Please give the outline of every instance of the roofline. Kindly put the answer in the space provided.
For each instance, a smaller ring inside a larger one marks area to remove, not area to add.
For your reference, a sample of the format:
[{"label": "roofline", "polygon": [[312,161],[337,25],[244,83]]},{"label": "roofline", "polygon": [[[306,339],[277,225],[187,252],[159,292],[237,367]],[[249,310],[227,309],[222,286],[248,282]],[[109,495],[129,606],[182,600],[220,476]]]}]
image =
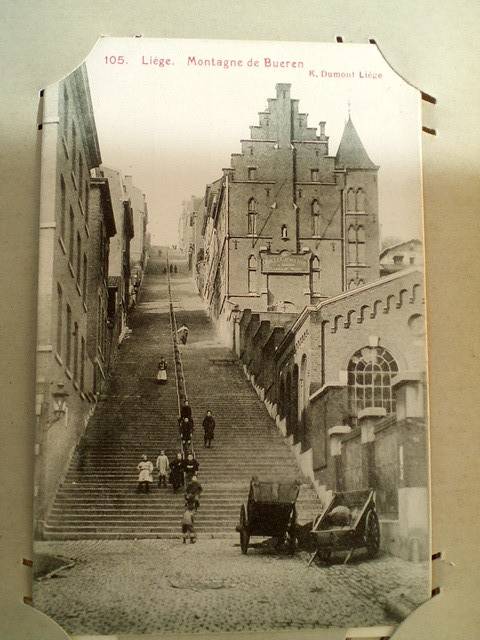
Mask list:
[{"label": "roofline", "polygon": [[413,239],[405,240],[385,248],[380,252],[379,257],[382,258],[383,254],[404,244],[407,244],[411,242],[417,242],[421,244],[423,244],[421,240],[417,238],[411,238]]},{"label": "roofline", "polygon": [[372,289],[381,284],[387,283],[413,273],[423,273],[422,269],[417,266],[406,269],[400,270],[394,273],[357,288],[344,292],[326,300],[322,301],[316,305],[307,305],[299,315],[297,319],[286,333],[284,337],[278,346],[278,352],[283,347],[290,335],[295,333],[302,325],[308,317],[311,312],[320,310],[331,304],[362,292]]}]

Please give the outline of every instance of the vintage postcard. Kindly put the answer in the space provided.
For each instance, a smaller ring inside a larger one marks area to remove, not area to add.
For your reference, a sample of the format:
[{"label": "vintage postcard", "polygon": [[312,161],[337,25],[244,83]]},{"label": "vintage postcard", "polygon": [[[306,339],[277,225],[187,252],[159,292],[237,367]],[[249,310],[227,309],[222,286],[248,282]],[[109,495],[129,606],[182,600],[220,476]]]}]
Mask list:
[{"label": "vintage postcard", "polygon": [[34,605],[73,635],[309,631],[330,627],[394,627],[431,595],[428,420],[422,203],[420,92],[394,73],[375,45],[101,38],[83,64],[41,94],[41,158],[35,468],[35,554]]}]

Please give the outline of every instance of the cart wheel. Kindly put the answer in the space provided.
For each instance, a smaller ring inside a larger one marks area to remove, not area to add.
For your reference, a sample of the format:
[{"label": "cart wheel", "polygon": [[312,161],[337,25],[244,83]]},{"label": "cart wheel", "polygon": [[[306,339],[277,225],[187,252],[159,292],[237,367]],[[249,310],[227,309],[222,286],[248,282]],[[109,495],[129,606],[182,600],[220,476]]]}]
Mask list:
[{"label": "cart wheel", "polygon": [[240,512],[240,523],[239,527],[240,537],[240,544],[242,553],[246,554],[248,550],[250,536],[249,535],[247,525],[247,519],[246,515],[245,506],[242,504]]},{"label": "cart wheel", "polygon": [[327,564],[329,564],[331,559],[332,551],[331,549],[324,549],[318,552],[318,558]]},{"label": "cart wheel", "polygon": [[370,510],[367,515],[365,527],[365,540],[368,554],[371,559],[376,556],[380,547],[380,530],[378,518],[376,512],[372,510]]},{"label": "cart wheel", "polygon": [[296,533],[296,527],[297,523],[296,510],[293,506],[292,512],[289,524],[286,533],[286,543],[287,551],[289,555],[293,555],[295,552],[297,544]]}]

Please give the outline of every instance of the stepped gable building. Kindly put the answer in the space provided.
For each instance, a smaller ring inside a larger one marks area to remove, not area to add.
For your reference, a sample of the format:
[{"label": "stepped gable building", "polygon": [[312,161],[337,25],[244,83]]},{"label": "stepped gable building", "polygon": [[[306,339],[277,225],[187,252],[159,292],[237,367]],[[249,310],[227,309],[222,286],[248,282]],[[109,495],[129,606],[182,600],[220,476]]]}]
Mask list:
[{"label": "stepped gable building", "polygon": [[299,111],[299,101],[290,96],[290,84],[276,84],[276,98],[268,99],[268,108],[259,114],[259,124],[250,127],[250,138],[241,141],[241,153],[232,153],[230,168],[224,169],[222,177],[207,187],[205,198],[205,281],[203,292],[213,317],[221,320],[228,315],[233,307],[264,311],[271,310],[300,311],[305,305],[317,302],[377,279],[379,274],[378,248],[379,244],[377,181],[378,167],[370,159],[349,116],[336,156],[330,155],[329,139],[325,132],[325,122],[320,122],[318,130],[308,125],[307,114]]},{"label": "stepped gable building", "polygon": [[245,371],[281,431],[293,447],[304,474],[311,478],[324,503],[332,491],[374,488],[382,532],[382,545],[388,551],[407,559],[427,558],[429,551],[425,312],[423,294],[423,272],[418,268],[412,267],[352,290],[345,292],[307,308],[291,323],[283,329],[268,327],[263,316],[244,309],[237,323],[237,354],[241,357]]},{"label": "stepped gable building", "polygon": [[87,352],[88,286],[89,274],[96,270],[97,265],[91,263],[92,228],[90,190],[90,170],[100,165],[101,159],[85,64],[82,65],[61,82],[44,90],[42,101],[40,204],[36,406],[37,423],[36,438],[35,516],[40,528],[50,499],[54,494],[62,472],[85,426],[94,405],[94,365]]}]

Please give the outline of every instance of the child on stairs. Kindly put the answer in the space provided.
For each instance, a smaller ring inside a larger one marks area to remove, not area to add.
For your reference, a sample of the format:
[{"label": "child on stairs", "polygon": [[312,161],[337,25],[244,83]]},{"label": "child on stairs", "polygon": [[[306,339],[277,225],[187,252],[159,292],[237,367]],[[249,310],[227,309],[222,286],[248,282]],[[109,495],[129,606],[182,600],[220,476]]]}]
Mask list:
[{"label": "child on stairs", "polygon": [[194,527],[194,511],[191,507],[187,506],[183,515],[182,522],[182,528],[183,544],[186,544],[187,535],[188,536],[191,544],[196,543],[196,535]]}]

